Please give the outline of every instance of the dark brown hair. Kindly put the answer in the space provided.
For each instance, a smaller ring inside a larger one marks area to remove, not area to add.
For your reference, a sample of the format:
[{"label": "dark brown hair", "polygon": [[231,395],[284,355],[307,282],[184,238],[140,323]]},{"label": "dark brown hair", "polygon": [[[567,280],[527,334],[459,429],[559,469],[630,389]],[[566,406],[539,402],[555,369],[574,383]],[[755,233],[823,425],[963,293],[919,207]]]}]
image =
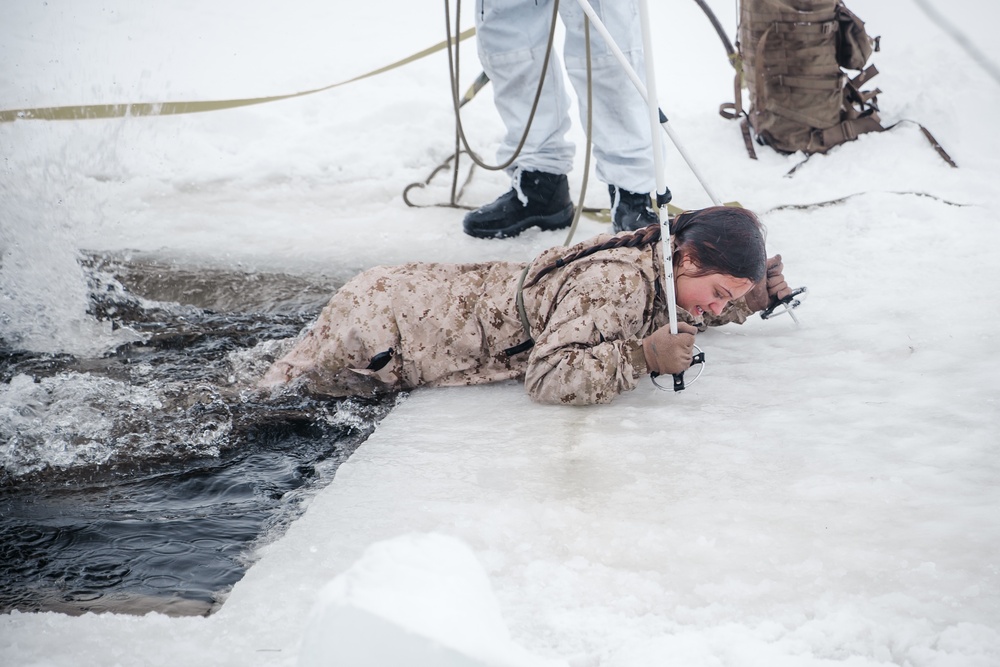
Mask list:
[{"label": "dark brown hair", "polygon": [[716,206],[682,213],[671,222],[674,245],[672,258],[675,267],[685,255],[697,266],[697,275],[717,273],[750,280],[755,283],[763,279],[766,272],[766,254],[763,228],[755,214],[747,209],[723,206]]},{"label": "dark brown hair", "polygon": [[[742,208],[718,206],[681,213],[670,223],[674,238],[673,261],[676,266],[685,255],[698,267],[696,275],[716,273],[749,279],[756,283],[764,278],[766,269],[766,256],[763,227],[754,213]],[[583,248],[569,254],[542,268],[524,287],[530,287],[550,272],[580,258],[605,250],[621,247],[639,247],[660,241],[661,235],[660,224],[653,224],[627,234],[619,234],[600,244]]]}]

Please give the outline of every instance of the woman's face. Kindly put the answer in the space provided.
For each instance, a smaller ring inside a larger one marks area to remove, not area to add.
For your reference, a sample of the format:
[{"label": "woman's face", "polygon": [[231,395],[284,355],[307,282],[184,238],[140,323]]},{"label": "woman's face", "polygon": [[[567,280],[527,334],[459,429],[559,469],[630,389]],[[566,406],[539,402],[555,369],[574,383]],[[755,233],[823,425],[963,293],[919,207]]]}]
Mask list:
[{"label": "woman's face", "polygon": [[697,275],[698,267],[685,257],[676,273],[675,284],[678,306],[699,318],[707,313],[718,315],[730,301],[744,296],[754,285],[751,280],[718,273]]}]

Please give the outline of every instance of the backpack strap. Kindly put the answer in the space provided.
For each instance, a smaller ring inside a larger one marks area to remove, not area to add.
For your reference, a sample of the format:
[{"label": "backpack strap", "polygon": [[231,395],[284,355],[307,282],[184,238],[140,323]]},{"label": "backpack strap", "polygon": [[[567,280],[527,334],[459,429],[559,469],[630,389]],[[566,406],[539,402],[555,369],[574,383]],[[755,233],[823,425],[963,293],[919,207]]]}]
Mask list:
[{"label": "backpack strap", "polygon": [[855,139],[860,135],[870,132],[880,132],[885,130],[875,114],[843,121],[839,124],[821,131],[819,134],[824,150]]},{"label": "backpack strap", "polygon": [[812,11],[803,11],[785,12],[777,11],[771,12],[754,10],[752,13],[746,12],[742,12],[746,15],[741,18],[741,21],[745,20],[751,25],[758,26],[776,22],[811,24],[823,22],[829,22],[831,19],[831,12],[822,10]]},{"label": "backpack strap", "polygon": [[926,127],[919,123],[917,125],[939,155],[953,168],[958,168],[958,166],[950,156]]},{"label": "backpack strap", "polygon": [[[844,90],[845,94],[844,107],[849,118],[863,115],[870,109],[877,110],[876,98],[882,91],[877,88],[870,90],[862,90],[861,86],[877,74],[879,70],[872,64],[856,76],[848,80],[845,84]],[[859,108],[856,111],[855,106]]]},{"label": "backpack strap", "polygon": [[508,358],[526,351],[532,348],[535,343],[531,333],[523,298],[523,286],[528,273],[531,267],[531,262],[524,269],[521,274],[517,285],[516,298],[516,305],[526,340],[519,344],[505,349],[503,353]]},{"label": "backpack strap", "polygon": [[945,150],[927,128],[920,123],[916,121],[908,119],[903,119],[884,128],[890,130],[902,123],[912,123],[917,125],[927,140],[943,160],[953,168],[958,168],[957,164]]},{"label": "backpack strap", "polygon": [[814,118],[808,115],[798,111],[784,107],[772,105],[766,109],[774,114],[810,127],[821,127],[828,124],[829,121],[825,121],[821,119]]},{"label": "backpack strap", "polygon": [[[798,66],[802,66],[801,61],[806,57],[821,57],[828,56],[829,52],[829,48],[825,46],[811,47],[805,47],[793,49],[788,49],[778,43],[778,45],[770,47],[766,52],[769,63],[776,62],[794,62]],[[822,65],[823,72],[828,72],[830,69],[829,65]]]},{"label": "backpack strap", "polygon": [[829,34],[836,31],[840,25],[837,20],[828,20],[820,22],[814,22],[797,20],[795,21],[774,21],[769,29],[778,34]]},{"label": "backpack strap", "polygon": [[729,120],[736,119],[742,117],[740,124],[741,131],[749,158],[754,160],[758,159],[754,148],[747,115],[742,105],[742,68],[740,64],[734,77],[734,102],[724,103],[720,104],[719,111],[720,116]]},{"label": "backpack strap", "polygon": [[843,84],[843,78],[840,74],[823,77],[806,77],[781,74],[769,78],[780,86],[792,89],[823,91],[840,91]]},{"label": "backpack strap", "polygon": [[744,115],[744,110],[742,104],[742,60],[736,67],[736,72],[734,76],[734,102],[720,103],[719,114],[728,120],[732,120]]},{"label": "backpack strap", "polygon": [[863,70],[856,76],[849,80],[849,84],[859,87],[865,84],[869,80],[879,73],[879,71],[873,63]]},{"label": "backpack strap", "polygon": [[758,159],[754,148],[749,125],[749,121],[747,117],[744,117],[741,122],[740,127],[748,154],[750,158],[755,160]]}]

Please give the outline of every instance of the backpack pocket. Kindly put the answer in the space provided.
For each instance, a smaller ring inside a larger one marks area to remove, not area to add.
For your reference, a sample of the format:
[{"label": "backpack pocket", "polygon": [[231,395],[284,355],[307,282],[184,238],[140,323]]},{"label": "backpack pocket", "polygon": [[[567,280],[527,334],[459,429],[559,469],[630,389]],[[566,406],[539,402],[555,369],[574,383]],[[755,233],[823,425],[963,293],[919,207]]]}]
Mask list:
[{"label": "backpack pocket", "polygon": [[839,25],[837,44],[837,63],[844,68],[855,70],[862,70],[873,51],[873,41],[864,28],[864,22],[841,2],[837,6],[836,14]]}]

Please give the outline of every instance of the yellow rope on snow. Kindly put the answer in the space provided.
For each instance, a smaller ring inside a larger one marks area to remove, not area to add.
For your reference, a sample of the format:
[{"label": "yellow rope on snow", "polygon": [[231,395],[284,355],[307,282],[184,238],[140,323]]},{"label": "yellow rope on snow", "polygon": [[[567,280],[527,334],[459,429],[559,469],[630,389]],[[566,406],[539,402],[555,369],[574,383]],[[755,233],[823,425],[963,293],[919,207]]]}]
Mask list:
[{"label": "yellow rope on snow", "polygon": [[[241,107],[300,97],[325,91],[383,73],[420,59],[444,49],[449,44],[446,40],[394,63],[348,80],[315,89],[282,95],[264,97],[226,100],[84,105],[19,109],[0,111],[0,122],[11,122],[15,120],[66,120],[112,118],[131,116],[151,116],[196,113]],[[459,42],[475,34],[475,28],[470,28],[457,36]]]}]

